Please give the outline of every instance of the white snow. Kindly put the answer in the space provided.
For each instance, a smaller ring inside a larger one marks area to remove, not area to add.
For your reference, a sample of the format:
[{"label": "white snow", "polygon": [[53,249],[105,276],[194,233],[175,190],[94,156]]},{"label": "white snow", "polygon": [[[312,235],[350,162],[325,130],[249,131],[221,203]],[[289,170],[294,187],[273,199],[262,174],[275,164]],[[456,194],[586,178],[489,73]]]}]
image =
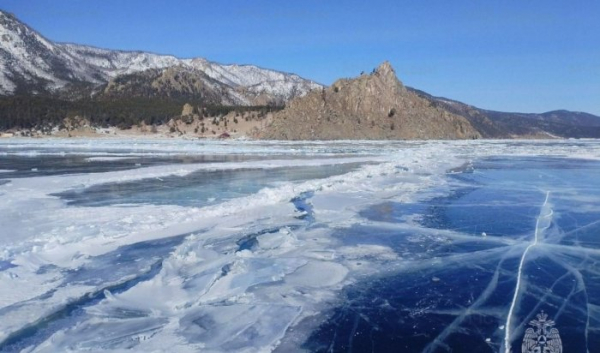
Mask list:
[{"label": "white snow", "polygon": [[112,161],[125,160],[130,159],[133,157],[121,156],[100,156],[96,157],[89,157],[85,159],[86,161],[91,162],[103,161],[107,162]]},{"label": "white snow", "polygon": [[256,94],[264,93],[274,94],[287,100],[296,96],[302,96],[312,89],[322,88],[322,86],[314,82],[303,79],[297,75],[264,69],[251,65],[221,65],[216,63],[210,62],[205,59],[199,58],[184,61],[185,64],[204,72],[210,77],[216,80],[227,84],[233,87],[244,87]]}]

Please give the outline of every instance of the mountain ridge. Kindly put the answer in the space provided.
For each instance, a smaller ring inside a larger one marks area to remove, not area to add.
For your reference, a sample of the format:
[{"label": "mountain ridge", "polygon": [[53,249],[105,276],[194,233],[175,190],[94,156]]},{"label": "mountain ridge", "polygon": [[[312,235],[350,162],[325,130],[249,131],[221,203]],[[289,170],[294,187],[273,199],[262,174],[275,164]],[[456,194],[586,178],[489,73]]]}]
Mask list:
[{"label": "mountain ridge", "polygon": [[481,134],[483,138],[512,138],[525,136],[529,137],[592,138],[600,138],[600,117],[584,112],[574,112],[566,110],[556,110],[540,113],[503,112],[479,108],[459,101],[443,97],[437,97],[420,90],[409,87],[407,88],[433,104],[438,105],[451,112],[467,119]]},{"label": "mountain ridge", "polygon": [[[240,96],[236,103],[243,105],[252,105],[256,96],[262,94],[267,96],[262,100],[270,100],[274,105],[323,86],[313,81],[305,79],[295,74],[261,68],[254,65],[220,64],[201,58],[180,59],[172,55],[157,54],[138,50],[134,51],[114,50],[72,43],[53,42],[17,19],[14,15],[0,11],[0,95],[28,94],[42,94],[61,95],[64,91],[68,92],[67,98],[96,94],[98,87],[119,76],[141,73],[147,70],[184,66],[190,69],[203,72],[209,77],[222,83],[221,89],[233,92],[249,92],[249,97]],[[69,92],[75,87],[88,87],[78,94]],[[196,79],[203,79],[202,75],[197,75]]]}]

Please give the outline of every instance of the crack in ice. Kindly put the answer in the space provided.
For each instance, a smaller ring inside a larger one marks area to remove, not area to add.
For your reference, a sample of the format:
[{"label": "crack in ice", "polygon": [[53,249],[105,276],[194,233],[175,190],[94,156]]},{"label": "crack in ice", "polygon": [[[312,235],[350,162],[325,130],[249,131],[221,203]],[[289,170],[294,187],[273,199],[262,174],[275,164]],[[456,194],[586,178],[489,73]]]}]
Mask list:
[{"label": "crack in ice", "polygon": [[542,219],[552,217],[553,211],[551,208],[549,213],[545,215],[542,214],[546,208],[549,200],[550,191],[547,191],[545,199],[540,211],[540,215],[537,217],[534,238],[534,239],[526,248],[520,260],[517,275],[517,279],[513,299],[508,313],[506,322],[505,345],[505,353],[511,353],[511,324],[512,318],[520,290],[523,268],[526,256],[531,248],[537,245],[539,241],[540,231],[547,229],[549,225],[541,229],[540,226],[540,222]]}]

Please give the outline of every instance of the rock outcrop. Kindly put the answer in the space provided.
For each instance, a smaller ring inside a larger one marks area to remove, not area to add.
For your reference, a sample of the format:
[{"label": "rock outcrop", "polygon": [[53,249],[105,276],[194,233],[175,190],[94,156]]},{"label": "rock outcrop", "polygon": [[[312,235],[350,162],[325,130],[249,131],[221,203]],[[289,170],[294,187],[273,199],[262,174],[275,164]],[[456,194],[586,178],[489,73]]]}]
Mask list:
[{"label": "rock outcrop", "polygon": [[312,91],[305,96],[292,100],[285,109],[275,114],[271,124],[259,136],[264,139],[307,140],[363,139],[471,139],[480,137],[479,132],[463,117],[451,113],[444,109],[435,106],[405,87],[397,78],[394,70],[388,62],[384,62],[370,74],[364,74],[355,79],[340,79],[329,87]]},{"label": "rock outcrop", "polygon": [[194,111],[194,107],[190,104],[189,103],[185,103],[182,109],[181,117],[189,116],[192,116]]}]

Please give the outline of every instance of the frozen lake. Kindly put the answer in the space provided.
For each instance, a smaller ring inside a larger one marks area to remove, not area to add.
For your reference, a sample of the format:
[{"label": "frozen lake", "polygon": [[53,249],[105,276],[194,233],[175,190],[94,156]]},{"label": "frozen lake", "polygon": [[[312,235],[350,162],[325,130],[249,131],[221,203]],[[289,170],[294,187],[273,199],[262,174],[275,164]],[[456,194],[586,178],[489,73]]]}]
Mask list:
[{"label": "frozen lake", "polygon": [[600,141],[294,142],[144,140],[0,139],[0,352],[116,351],[239,352],[517,352],[561,346],[564,352],[594,352],[600,341]]}]

